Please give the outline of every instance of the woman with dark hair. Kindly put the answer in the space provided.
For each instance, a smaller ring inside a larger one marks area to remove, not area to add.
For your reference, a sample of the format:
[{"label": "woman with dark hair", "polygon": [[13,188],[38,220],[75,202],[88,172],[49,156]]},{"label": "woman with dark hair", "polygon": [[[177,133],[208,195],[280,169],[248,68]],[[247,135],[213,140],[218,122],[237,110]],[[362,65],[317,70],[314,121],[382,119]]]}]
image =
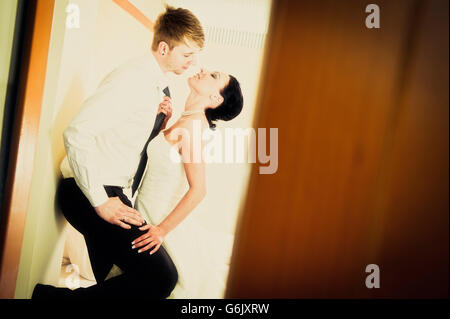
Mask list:
[{"label": "woman with dark hair", "polygon": [[[205,174],[205,163],[202,156],[205,145],[201,134],[206,130],[215,129],[215,122],[219,120],[228,121],[238,116],[243,107],[243,98],[239,82],[233,76],[220,72],[202,71],[188,79],[190,93],[185,104],[185,110],[172,126],[160,132],[147,147],[148,158],[147,169],[139,189],[135,207],[149,223],[139,229],[147,232],[129,244],[140,253],[155,253],[163,243],[178,270],[178,282],[171,296],[175,298],[202,298],[220,297],[216,295],[210,296],[217,290],[210,286],[214,284],[214,270],[211,265],[210,254],[206,251],[220,249],[207,240],[208,230],[202,228],[192,216],[187,217],[206,195]],[[166,98],[159,107],[163,110],[170,108],[170,99]],[[208,280],[206,272],[209,268],[212,273]],[[217,281],[224,280],[216,276]]]},{"label": "woman with dark hair", "polygon": [[216,125],[212,122],[219,120],[228,121],[232,119],[237,116],[240,112],[242,108],[243,103],[243,99],[239,83],[234,76],[229,75],[229,81],[227,86],[221,91],[221,95],[224,100],[222,104],[217,107],[209,107],[205,109],[205,115],[208,121],[209,125],[211,129],[215,129]]},{"label": "woman with dark hair", "polygon": [[[103,250],[111,253],[118,246],[133,258],[130,269],[125,269],[123,274],[88,288],[81,288],[73,290],[37,284],[32,297],[37,299],[60,298],[64,299],[105,297],[120,298],[133,298],[137,296],[159,298],[163,295],[172,298],[221,298],[224,290],[226,272],[223,268],[227,257],[220,257],[220,252],[229,253],[233,238],[217,236],[203,227],[190,212],[202,201],[206,193],[205,176],[205,164],[202,156],[204,147],[202,132],[215,128],[215,122],[219,120],[230,121],[242,111],[243,99],[239,83],[234,77],[220,72],[210,72],[203,70],[188,79],[190,93],[185,104],[185,110],[172,126],[159,132],[147,147],[148,160],[144,176],[141,181],[134,206],[146,221],[141,228],[134,227],[132,233],[127,229],[117,228],[124,233],[121,238],[107,238]],[[167,115],[163,125],[165,126],[171,114],[170,97],[165,97],[158,109]],[[60,198],[60,206],[72,204],[64,198]],[[158,270],[152,269],[149,264],[156,265]],[[85,218],[93,215],[86,214],[78,216]],[[102,222],[103,228],[111,225]],[[136,254],[151,254],[154,256],[145,256]],[[130,243],[122,240],[129,237]],[[159,249],[164,242],[164,248]],[[99,218],[95,215],[91,218]]]}]

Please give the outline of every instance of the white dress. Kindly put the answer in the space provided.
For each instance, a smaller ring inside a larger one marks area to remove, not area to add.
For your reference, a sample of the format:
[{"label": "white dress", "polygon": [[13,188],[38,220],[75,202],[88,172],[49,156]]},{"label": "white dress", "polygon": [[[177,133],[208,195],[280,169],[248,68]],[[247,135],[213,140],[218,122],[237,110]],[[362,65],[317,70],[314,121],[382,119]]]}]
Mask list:
[{"label": "white dress", "polygon": [[[211,232],[203,226],[194,209],[180,224],[167,234],[163,242],[164,247],[172,259],[177,269],[179,278],[176,286],[169,298],[223,298],[225,289],[233,236]],[[136,201],[135,207],[151,225],[157,225],[172,211],[187,191],[189,187],[181,157],[177,150],[166,139],[162,131],[149,144],[147,150],[148,158],[147,169],[140,187]]]}]

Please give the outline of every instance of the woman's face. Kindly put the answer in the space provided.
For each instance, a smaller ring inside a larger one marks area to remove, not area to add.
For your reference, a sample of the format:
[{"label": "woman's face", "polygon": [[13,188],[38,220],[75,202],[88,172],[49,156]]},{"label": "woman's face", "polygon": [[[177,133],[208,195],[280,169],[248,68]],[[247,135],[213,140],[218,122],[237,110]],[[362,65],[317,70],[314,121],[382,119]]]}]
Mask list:
[{"label": "woman's face", "polygon": [[196,91],[199,94],[208,97],[216,95],[220,95],[220,91],[227,85],[230,79],[229,75],[221,72],[213,71],[212,72],[201,68],[201,71],[188,79],[188,83],[191,89]]}]

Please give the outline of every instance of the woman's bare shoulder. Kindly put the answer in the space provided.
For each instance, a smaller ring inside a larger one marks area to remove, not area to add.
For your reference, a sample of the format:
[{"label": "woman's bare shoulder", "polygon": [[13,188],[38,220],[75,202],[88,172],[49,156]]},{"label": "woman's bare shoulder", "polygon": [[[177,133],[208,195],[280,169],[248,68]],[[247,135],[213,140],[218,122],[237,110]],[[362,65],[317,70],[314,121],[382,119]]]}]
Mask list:
[{"label": "woman's bare shoulder", "polygon": [[208,122],[203,114],[194,114],[184,117],[179,123],[179,128],[184,131],[183,138],[184,139],[187,133],[188,137],[184,142],[190,147],[182,147],[183,151],[189,153],[184,155],[189,157],[187,158],[192,158],[191,150],[197,149],[194,145],[200,145],[200,150],[205,146],[205,142],[203,139],[203,134],[205,130],[209,130],[209,126]]},{"label": "woman's bare shoulder", "polygon": [[189,130],[187,131],[192,131],[196,130],[201,129],[202,133],[206,128],[210,128],[207,120],[204,114],[193,114],[188,116],[187,116],[179,120],[178,127],[180,127]]}]

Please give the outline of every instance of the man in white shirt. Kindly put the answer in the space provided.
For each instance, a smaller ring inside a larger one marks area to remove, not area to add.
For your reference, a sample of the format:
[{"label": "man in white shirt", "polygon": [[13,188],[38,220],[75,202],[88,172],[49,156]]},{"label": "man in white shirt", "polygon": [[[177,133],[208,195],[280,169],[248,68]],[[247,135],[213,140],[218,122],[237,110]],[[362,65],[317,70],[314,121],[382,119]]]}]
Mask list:
[{"label": "man in white shirt", "polygon": [[[171,115],[170,95],[165,75],[168,71],[180,75],[194,63],[196,53],[202,49],[204,41],[204,33],[199,21],[191,12],[185,9],[167,7],[166,11],[156,19],[151,53],[118,67],[105,77],[94,94],[85,101],[81,110],[64,132],[64,142],[68,159],[75,178],[65,178],[58,188],[57,198],[62,211],[68,221],[84,235],[97,285],[72,291],[38,284],[33,292],[33,298],[77,297],[82,298],[109,297],[140,297],[165,298],[170,295],[178,279],[176,268],[165,250],[161,247],[153,254],[139,253],[132,249],[131,242],[145,232],[137,229],[146,222],[132,206],[134,193],[142,177],[142,172],[136,173],[139,167],[144,167],[146,160],[142,156],[154,127],[156,115],[161,112],[166,115],[162,129]],[[104,281],[114,263],[122,269],[123,275]]]}]

